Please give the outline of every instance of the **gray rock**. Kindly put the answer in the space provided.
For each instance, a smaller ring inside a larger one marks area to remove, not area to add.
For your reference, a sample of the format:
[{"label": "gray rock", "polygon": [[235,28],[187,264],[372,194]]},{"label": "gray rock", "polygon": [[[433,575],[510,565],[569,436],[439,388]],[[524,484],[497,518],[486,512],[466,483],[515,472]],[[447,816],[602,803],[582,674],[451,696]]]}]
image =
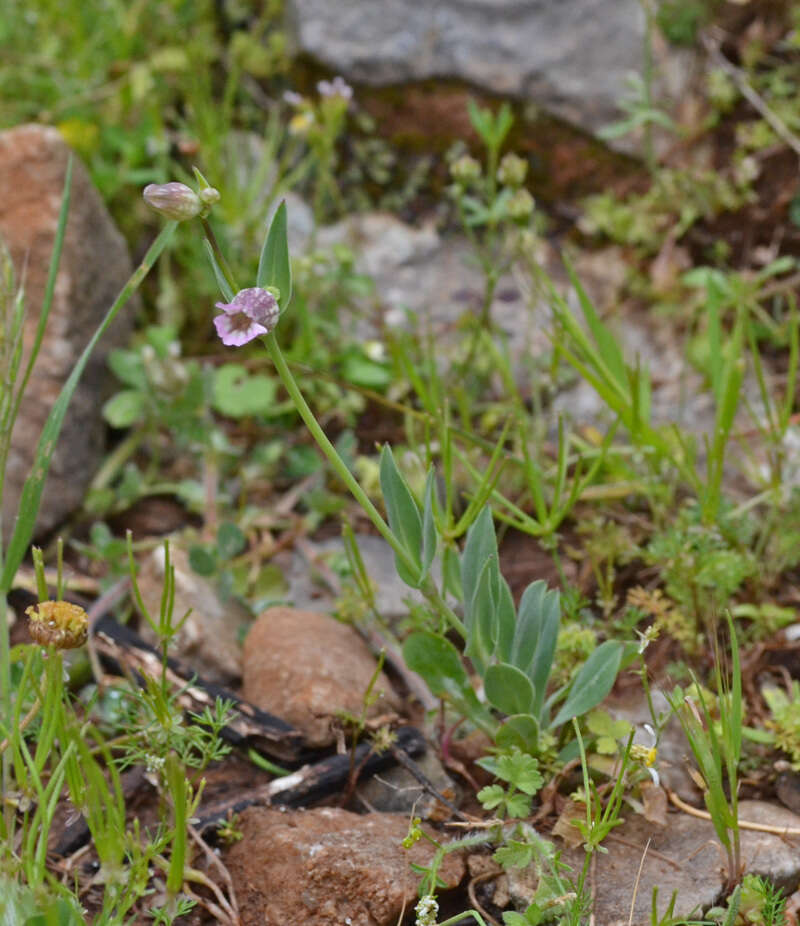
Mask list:
[{"label": "gray rock", "polygon": [[[384,86],[437,77],[461,79],[490,92],[530,101],[583,129],[594,131],[620,116],[616,105],[625,92],[627,74],[642,70],[645,19],[639,0],[442,0],[433,4],[414,0],[289,0],[287,7],[296,47],[356,83]],[[659,69],[677,95],[686,78],[687,67],[676,67],[671,60]]]},{"label": "gray rock", "polygon": [[[357,785],[355,795],[372,811],[407,814],[412,814],[423,819],[449,819],[451,811],[426,789],[411,771],[398,765],[374,775]],[[415,760],[417,767],[439,793],[453,803],[458,803],[458,789],[436,756],[429,749],[424,755]]]},{"label": "gray rock", "polygon": [[[24,480],[30,472],[41,430],[63,383],[72,372],[75,361],[133,270],[126,246],[80,160],[74,162],[70,211],[51,312],[38,360],[29,383],[14,433],[3,496],[3,527],[6,540],[10,534]],[[30,351],[38,322],[60,207],[69,149],[56,129],[28,124],[0,134],[0,236],[9,249],[18,281],[24,280],[27,310],[23,339],[25,356]],[[110,348],[121,343],[132,328],[135,306],[129,303],[96,349],[75,392],[53,458],[37,522],[37,533],[52,529],[81,503],[85,490],[102,458],[104,426],[99,409],[112,382],[105,361]]]},{"label": "gray rock", "polygon": [[[691,752],[679,720],[672,712],[665,696],[658,688],[651,691],[654,708],[660,720],[666,720],[660,732],[658,748],[657,770],[662,784],[689,803],[697,803],[702,795],[688,772]],[[626,720],[637,727],[634,742],[652,745],[644,730],[644,724],[653,724],[646,698],[643,692],[622,699],[613,697],[606,700],[603,706],[613,717]]]},{"label": "gray rock", "polygon": [[[467,240],[460,236],[441,237],[431,225],[415,228],[386,213],[365,213],[349,217],[333,226],[320,229],[316,240],[321,248],[328,248],[341,243],[348,245],[356,256],[356,270],[372,277],[381,309],[381,319],[365,314],[355,320],[356,331],[361,338],[379,338],[381,324],[397,329],[414,327],[433,337],[437,344],[437,357],[445,367],[457,345],[464,343],[463,332],[459,330],[459,320],[468,313],[479,314],[484,299],[484,278]],[[510,271],[499,279],[490,311],[491,318],[497,330],[507,338],[514,368],[521,370],[528,358],[542,355],[550,347],[542,324],[551,314],[546,300],[525,292]],[[552,259],[553,270],[563,276],[563,271],[551,248],[543,248],[548,260]]]},{"label": "gray rock", "polygon": [[747,800],[739,803],[739,819],[747,822],[793,831],[786,835],[749,830],[742,830],[742,854],[746,872],[768,878],[788,894],[796,890],[800,882],[800,855],[796,849],[800,840],[800,816],[784,808],[763,801]]},{"label": "gray rock", "polygon": [[[594,920],[607,926],[649,926],[652,892],[657,887],[659,917],[664,914],[673,892],[677,891],[675,916],[685,917],[709,907],[720,897],[725,881],[725,855],[716,839],[712,823],[684,813],[670,814],[668,827],[655,827],[640,817],[626,812],[626,819],[605,842],[608,853],[599,853],[590,879],[595,891]],[[785,838],[776,834],[741,830],[742,855],[745,872],[767,876],[788,891],[794,890],[800,879],[800,857],[795,849],[796,836]],[[739,820],[781,827],[798,828],[800,818],[784,809],[758,801],[742,801],[739,806]],[[510,869],[508,890],[517,909],[524,910],[536,888],[534,866],[528,869]],[[580,870],[585,856],[581,849],[565,849],[561,858],[576,872]],[[633,917],[629,919],[634,894]],[[636,881],[641,864],[641,877]]]},{"label": "gray rock", "polygon": [[[395,567],[393,551],[381,537],[370,535],[358,535],[356,539],[368,575],[374,586],[376,609],[387,622],[408,615],[407,601],[422,601],[422,596],[403,582],[398,575]],[[344,556],[344,546],[340,538],[332,538],[313,544],[314,557],[310,562],[307,553],[295,549],[288,578],[289,588],[288,598],[297,609],[324,610],[332,606],[338,596],[338,589],[332,589],[321,574],[320,567],[324,568],[333,559]],[[441,573],[434,570],[434,577],[439,579]]]},{"label": "gray rock", "polygon": [[[360,213],[318,230],[317,245],[324,250],[343,243],[354,251],[356,270],[373,278],[379,313],[370,305],[342,310],[342,320],[362,339],[380,339],[386,328],[420,330],[436,342],[436,358],[443,373],[463,356],[465,337],[462,322],[467,313],[479,313],[483,300],[484,280],[468,241],[460,235],[442,237],[430,224],[417,229],[386,213]],[[672,327],[639,311],[618,311],[619,295],[629,269],[621,249],[611,247],[595,252],[580,252],[570,255],[577,276],[604,321],[620,342],[626,362],[633,368],[637,362],[650,373],[652,422],[657,428],[675,422],[694,435],[712,434],[714,423],[714,403],[700,373],[690,365]],[[505,340],[514,377],[524,396],[530,393],[532,379],[540,377],[538,387],[550,393],[551,426],[562,413],[577,426],[607,422],[613,417],[594,389],[585,380],[575,378],[554,388],[548,377],[541,383],[540,368],[553,348],[547,332],[553,327],[550,291],[533,283],[525,270],[518,274],[512,269],[499,280],[489,313],[496,332]],[[581,325],[585,328],[578,298],[567,277],[560,253],[546,242],[539,241],[532,257],[565,299]],[[756,380],[749,376],[742,387],[750,405],[759,402]],[[751,426],[744,402],[737,421],[744,428]],[[703,453],[701,441],[697,442],[701,466]],[[504,389],[498,377],[497,389]]]}]

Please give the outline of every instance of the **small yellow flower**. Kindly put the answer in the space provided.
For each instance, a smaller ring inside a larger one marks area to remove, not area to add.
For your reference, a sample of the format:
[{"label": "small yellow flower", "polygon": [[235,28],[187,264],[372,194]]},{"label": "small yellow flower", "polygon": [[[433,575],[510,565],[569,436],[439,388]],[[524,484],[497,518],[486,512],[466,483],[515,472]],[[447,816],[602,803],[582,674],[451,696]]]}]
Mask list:
[{"label": "small yellow flower", "polygon": [[35,642],[45,646],[51,646],[57,649],[70,649],[82,646],[86,641],[88,633],[88,616],[82,607],[65,601],[56,601],[48,600],[27,608],[25,613],[29,616],[29,631]]},{"label": "small yellow flower", "polygon": [[657,758],[657,749],[654,747],[648,747],[643,745],[635,744],[631,747],[631,758],[643,764],[648,768],[652,768]]},{"label": "small yellow flower", "polygon": [[300,136],[306,135],[313,126],[315,121],[313,112],[306,110],[298,113],[290,119],[288,128],[291,135]]},{"label": "small yellow flower", "polygon": [[654,728],[649,724],[644,724],[644,729],[650,740],[650,745],[638,744],[631,745],[630,756],[634,761],[641,763],[644,768],[648,771],[653,782],[657,787],[660,786],[660,776],[655,766],[658,757],[657,744],[657,738]]}]

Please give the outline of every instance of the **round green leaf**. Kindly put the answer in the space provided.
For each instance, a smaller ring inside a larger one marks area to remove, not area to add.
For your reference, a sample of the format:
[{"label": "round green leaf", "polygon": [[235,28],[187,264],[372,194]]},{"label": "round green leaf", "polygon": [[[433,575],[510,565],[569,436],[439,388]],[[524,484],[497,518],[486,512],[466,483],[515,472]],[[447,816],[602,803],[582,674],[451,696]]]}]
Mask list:
[{"label": "round green leaf", "polygon": [[235,363],[222,365],[215,373],[212,390],[212,404],[215,410],[231,418],[239,418],[269,412],[274,407],[277,389],[276,381],[264,375],[250,375],[243,365]]},{"label": "round green leaf", "polygon": [[103,418],[114,428],[128,428],[143,418],[145,407],[145,395],[137,390],[131,389],[119,392],[105,403],[102,409]]},{"label": "round green leaf", "polygon": [[517,714],[507,718],[499,730],[495,738],[495,745],[502,749],[509,749],[514,745],[526,753],[534,755],[538,754],[539,725],[534,717],[529,714]]},{"label": "round green leaf", "polygon": [[136,350],[115,349],[110,352],[108,359],[108,365],[118,379],[126,385],[138,389],[145,389],[147,385],[147,378],[141,356]]},{"label": "round green leaf", "polygon": [[202,576],[207,577],[213,575],[216,568],[216,559],[215,555],[204,547],[199,545],[195,545],[190,548],[188,557],[190,565],[194,572]]},{"label": "round green leaf", "polygon": [[217,552],[221,559],[228,559],[234,557],[240,553],[245,549],[247,543],[245,535],[237,525],[231,522],[223,522],[219,527],[217,533]]},{"label": "round green leaf", "polygon": [[502,663],[489,666],[486,671],[484,678],[484,686],[487,698],[492,705],[502,712],[511,715],[531,712],[533,706],[535,694],[532,684],[526,675],[519,669],[509,664]]}]

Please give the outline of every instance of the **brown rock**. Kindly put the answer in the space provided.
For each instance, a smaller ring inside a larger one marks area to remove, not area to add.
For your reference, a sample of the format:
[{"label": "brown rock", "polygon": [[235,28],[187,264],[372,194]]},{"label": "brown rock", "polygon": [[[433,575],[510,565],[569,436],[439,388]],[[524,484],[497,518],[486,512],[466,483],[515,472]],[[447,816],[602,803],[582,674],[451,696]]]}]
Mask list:
[{"label": "brown rock", "polygon": [[[360,717],[363,707],[363,699],[376,667],[376,662],[367,645],[352,628],[326,615],[284,607],[272,607],[260,615],[248,634],[244,644],[243,673],[243,694],[246,700],[294,725],[304,732],[310,746],[327,746],[335,740],[332,725],[338,712],[344,711]],[[382,672],[371,692],[378,698],[368,709],[367,717],[371,719],[399,709],[399,700]]]},{"label": "brown rock", "polygon": [[[334,807],[282,812],[271,808],[250,808],[241,815],[242,839],[227,852],[226,863],[234,883],[243,926],[330,926],[347,923],[351,926],[395,926],[404,906],[408,913],[414,906],[419,881],[409,863],[430,864],[434,848],[423,839],[406,851],[401,844],[408,831],[408,816],[392,814],[369,814],[361,816]],[[457,885],[464,873],[463,859],[455,854],[447,856],[439,874],[450,888]]]},{"label": "brown rock", "polygon": [[[16,423],[3,496],[4,530],[10,532],[25,478],[29,474],[40,433],[52,405],[81,351],[133,270],[126,246],[82,164],[75,158],[69,216],[52,307],[42,346]],[[26,357],[33,340],[44,293],[60,207],[69,149],[56,129],[28,124],[0,133],[0,235],[10,252],[18,283],[24,279],[26,312],[23,342]],[[133,313],[129,304],[95,351],[74,394],[52,462],[37,522],[37,532],[48,531],[79,505],[103,451],[104,426],[100,414],[104,388],[111,380],[104,361],[110,348],[121,341],[132,326]]]},{"label": "brown rock", "polygon": [[[187,554],[181,548],[170,546],[170,562],[174,570],[175,586],[173,621],[176,625],[190,612],[174,639],[170,654],[185,662],[206,681],[227,685],[239,680],[241,673],[241,654],[240,635],[251,622],[251,613],[236,599],[221,600],[211,583],[195,573],[190,567]],[[143,602],[154,621],[158,619],[164,583],[164,548],[159,546],[144,563],[137,580]],[[156,642],[156,636],[145,620],[141,622],[141,636],[152,645]]]}]

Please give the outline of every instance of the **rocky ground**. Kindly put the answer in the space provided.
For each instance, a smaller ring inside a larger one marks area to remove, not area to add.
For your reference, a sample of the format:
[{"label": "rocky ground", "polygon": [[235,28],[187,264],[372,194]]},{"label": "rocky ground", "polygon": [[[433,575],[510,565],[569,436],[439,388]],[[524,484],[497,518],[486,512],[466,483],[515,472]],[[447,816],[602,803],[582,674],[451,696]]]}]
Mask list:
[{"label": "rocky ground", "polygon": [[[377,632],[364,636],[332,615],[341,588],[329,562],[343,551],[340,539],[319,535],[275,551],[274,561],[286,584],[285,606],[269,608],[255,619],[192,570],[178,541],[171,556],[176,578],[176,614],[192,610],[176,641],[174,656],[209,684],[223,686],[242,700],[246,717],[264,721],[250,706],[282,722],[270,760],[286,767],[283,779],[246,761],[250,733],[240,737],[236,754],[212,768],[200,818],[209,807],[238,808],[231,842],[209,836],[215,851],[199,863],[235,897],[242,926],[388,926],[412,922],[419,880],[409,864],[429,865],[435,848],[425,839],[403,848],[411,817],[420,815],[431,838],[446,843],[454,832],[481,832],[474,787],[487,776],[475,763],[487,744],[466,738],[446,753],[438,747],[434,700]],[[538,106],[590,135],[612,118],[627,72],[638,67],[644,26],[639,3],[590,0],[552,5],[449,0],[419,16],[415,5],[399,0],[359,3],[288,2],[299,51],[358,83],[377,88],[442,77]],[[655,887],[661,912],[676,891],[675,912],[684,918],[711,905],[724,891],[723,860],[710,822],[695,813],[703,801],[686,768],[686,744],[675,722],[659,744],[661,784],[647,808],[629,805],[590,872],[595,923],[646,926]],[[351,247],[358,271],[373,279],[378,305],[340,320],[366,339],[424,321],[445,359],[458,338],[458,320],[481,303],[482,279],[464,235],[438,229],[434,221],[406,222],[385,212],[366,212],[316,230],[315,248]],[[67,241],[55,288],[56,295],[40,361],[33,373],[5,484],[3,504],[5,529],[33,460],[41,423],[84,340],[131,271],[126,247],[80,161],[76,160]],[[670,325],[622,299],[629,258],[618,246],[576,253],[575,269],[630,356],[638,356],[652,373],[654,421],[676,421],[700,439],[713,431],[713,409],[699,373],[687,361]],[[30,305],[41,302],[68,151],[56,129],[25,125],[0,134],[0,234],[24,272]],[[136,308],[127,311],[93,357],[58,446],[38,524],[44,536],[81,505],[89,481],[106,455],[101,410],[107,391],[107,352],[127,340]],[[740,803],[746,869],[770,878],[792,895],[800,883],[800,804],[796,774],[784,769],[780,787]],[[493,863],[489,844],[447,856],[440,872],[442,913],[481,909],[488,922],[500,922],[503,909],[524,910],[535,888],[532,869],[504,872]],[[531,359],[548,354],[549,300],[509,272],[498,284],[490,315],[509,345],[513,374],[521,382],[529,374]],[[391,553],[381,539],[364,533],[357,542],[377,590],[376,609],[393,626],[408,615],[408,590],[396,576]],[[509,535],[500,556],[515,593],[536,577],[552,577],[552,562],[534,540]],[[357,755],[343,718],[356,718],[363,730],[420,730],[412,751],[388,750],[383,767],[369,773],[366,750]],[[576,428],[598,424],[604,408],[587,384],[569,381],[551,389],[551,415],[568,410]],[[679,98],[691,79],[695,56],[658,47],[664,90]],[[157,610],[163,584],[163,553],[142,556],[139,581],[145,606]],[[298,196],[288,196],[292,253],[306,251],[314,224],[310,207]],[[541,239],[536,260],[568,300],[577,304],[554,241]],[[554,793],[535,808],[532,824],[546,836],[571,814],[567,797]],[[607,705],[611,712],[638,724],[647,718],[646,709],[621,684]],[[142,777],[132,781],[134,811],[146,821],[157,798]],[[564,825],[558,838],[565,862],[578,869],[584,860],[579,838]],[[156,500],[149,510],[160,524],[153,534],[173,533],[186,522]],[[313,791],[305,786],[319,764],[339,760],[336,773]],[[782,646],[780,659],[797,678],[797,650]],[[760,401],[755,380],[743,386],[754,408]],[[36,335],[33,315],[25,332],[26,348]],[[582,565],[566,562],[570,577],[579,575]],[[385,664],[378,674],[377,652],[385,646]],[[69,828],[66,823],[52,838],[56,847]]]}]

